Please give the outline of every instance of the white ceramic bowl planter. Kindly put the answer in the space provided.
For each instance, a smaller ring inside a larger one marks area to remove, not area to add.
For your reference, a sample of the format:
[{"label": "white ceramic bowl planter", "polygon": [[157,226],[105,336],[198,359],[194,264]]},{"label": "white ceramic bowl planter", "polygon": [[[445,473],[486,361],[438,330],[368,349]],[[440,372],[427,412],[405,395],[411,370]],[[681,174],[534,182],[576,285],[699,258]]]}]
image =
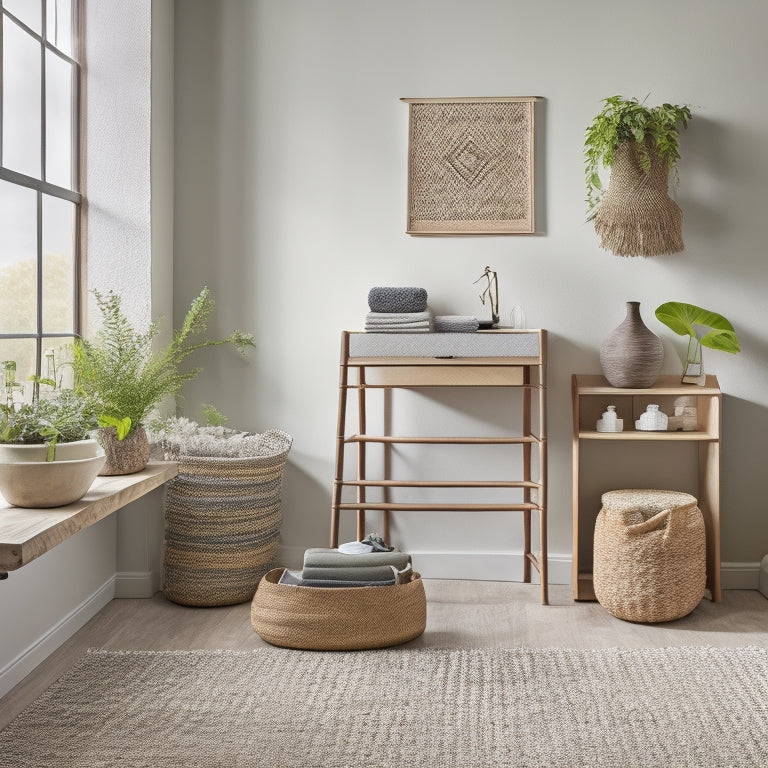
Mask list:
[{"label": "white ceramic bowl planter", "polygon": [[46,462],[47,445],[0,444],[0,493],[11,505],[29,508],[46,508],[62,506],[72,503],[86,494],[105,462],[105,452],[95,439],[56,444],[54,460]]}]

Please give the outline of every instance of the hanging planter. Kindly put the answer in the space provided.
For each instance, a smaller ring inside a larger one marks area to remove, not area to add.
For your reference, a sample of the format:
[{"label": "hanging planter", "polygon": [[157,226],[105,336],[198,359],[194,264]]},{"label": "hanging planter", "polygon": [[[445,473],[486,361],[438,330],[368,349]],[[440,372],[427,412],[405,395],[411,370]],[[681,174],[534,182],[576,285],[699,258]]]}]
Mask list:
[{"label": "hanging planter", "polygon": [[[649,109],[635,100],[615,96],[604,100],[604,108],[594,119],[587,131],[585,141],[587,201],[601,247],[621,256],[651,256],[675,253],[683,250],[681,209],[668,195],[668,178],[670,170],[676,172],[676,164],[679,159],[678,132],[680,127],[686,127],[691,115],[689,107],[667,104]],[[601,168],[610,168],[610,180],[608,188],[604,193],[599,173]]]}]

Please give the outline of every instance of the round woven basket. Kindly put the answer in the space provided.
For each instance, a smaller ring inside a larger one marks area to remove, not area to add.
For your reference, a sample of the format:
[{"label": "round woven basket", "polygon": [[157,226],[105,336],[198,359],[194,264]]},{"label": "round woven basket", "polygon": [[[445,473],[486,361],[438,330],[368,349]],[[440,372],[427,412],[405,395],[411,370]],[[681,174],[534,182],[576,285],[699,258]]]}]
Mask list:
[{"label": "round woven basket", "polygon": [[356,650],[380,648],[401,644],[422,635],[426,626],[426,597],[421,577],[416,572],[408,583],[383,586],[324,588],[278,584],[284,568],[270,570],[263,578],[253,598],[251,610],[251,622],[256,632],[266,641],[274,645],[296,649],[315,650]]},{"label": "round woven basket", "polygon": [[706,540],[703,516],[697,505],[696,498],[686,493],[656,490],[619,490],[604,493],[595,528],[593,574],[595,595],[600,604],[616,617],[633,622],[654,623],[674,620],[690,613],[702,599],[706,585]]},{"label": "round woven basket", "polygon": [[281,495],[284,470],[292,440],[290,436],[278,429],[264,434],[271,453],[259,457],[235,458],[184,456],[179,457],[179,474],[166,485],[163,584],[165,596],[174,602],[191,606],[217,606],[246,602],[252,598],[262,576],[275,564],[281,520]]}]

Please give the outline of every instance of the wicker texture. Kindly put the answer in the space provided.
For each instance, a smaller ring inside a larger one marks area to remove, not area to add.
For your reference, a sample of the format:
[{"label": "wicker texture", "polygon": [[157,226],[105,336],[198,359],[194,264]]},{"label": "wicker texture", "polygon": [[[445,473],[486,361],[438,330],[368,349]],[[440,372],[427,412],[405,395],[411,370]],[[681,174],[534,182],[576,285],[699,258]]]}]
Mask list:
[{"label": "wicker texture", "polygon": [[281,523],[281,495],[283,474],[292,439],[284,432],[273,430],[265,434],[273,450],[271,454],[248,458],[228,458],[180,456],[179,474],[166,485],[163,586],[166,597],[177,603],[193,606],[216,606],[246,602],[252,598],[261,577],[274,566]]},{"label": "wicker texture", "polygon": [[642,319],[640,312],[640,302],[630,300],[626,305],[627,314],[624,320],[603,342],[600,349],[600,362],[605,377],[612,386],[620,388],[650,388],[659,376],[663,362],[664,353],[662,340],[648,329]]},{"label": "wicker texture", "polygon": [[595,231],[600,237],[600,247],[620,256],[651,256],[676,253],[683,250],[682,229],[682,210],[668,195],[668,167],[653,148],[649,147],[651,166],[647,173],[641,168],[636,145],[632,143],[624,143],[616,149],[610,175],[609,185],[597,209],[594,221]]},{"label": "wicker texture", "polygon": [[251,622],[255,630],[265,641],[277,646],[308,650],[356,650],[380,648],[401,644],[422,635],[426,626],[426,597],[421,577],[416,572],[409,583],[383,586],[344,588],[322,588],[277,584],[284,568],[276,568],[267,573],[261,581],[252,602]]},{"label": "wicker texture", "polygon": [[653,490],[618,490],[604,493],[595,528],[593,574],[595,595],[602,606],[618,618],[634,622],[653,623],[675,620],[690,613],[703,598],[706,582],[706,543],[704,522],[695,497],[682,492]]}]

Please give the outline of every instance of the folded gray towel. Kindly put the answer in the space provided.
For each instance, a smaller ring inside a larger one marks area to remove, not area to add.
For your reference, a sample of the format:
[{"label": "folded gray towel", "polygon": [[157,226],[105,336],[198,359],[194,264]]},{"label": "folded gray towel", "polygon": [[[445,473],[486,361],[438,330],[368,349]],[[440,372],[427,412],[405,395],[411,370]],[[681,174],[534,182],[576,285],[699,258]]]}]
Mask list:
[{"label": "folded gray towel", "polygon": [[437,315],[434,319],[434,328],[436,332],[470,332],[477,331],[479,327],[479,322],[477,318],[473,316],[451,315]]},{"label": "folded gray towel", "polygon": [[415,313],[377,313],[371,312],[366,315],[365,326],[365,331],[382,332],[430,332],[434,326],[434,320],[432,312],[428,309],[426,311]]},{"label": "folded gray towel", "polygon": [[311,587],[332,588],[366,587],[381,586],[391,586],[395,584],[396,580],[393,573],[392,578],[381,581],[364,581],[356,580],[350,581],[334,580],[312,579],[304,579],[300,572],[286,569],[283,573],[279,580],[278,584],[297,586]]},{"label": "folded gray towel", "polygon": [[424,288],[414,287],[402,287],[378,286],[370,289],[368,296],[369,309],[373,312],[390,313],[407,312],[423,312],[427,306],[427,292]]},{"label": "folded gray towel", "polygon": [[301,573],[303,580],[313,579],[317,580],[350,581],[384,581],[397,578],[398,569],[390,565],[375,566],[318,567],[304,566]]},{"label": "folded gray towel", "polygon": [[305,551],[303,563],[304,567],[322,567],[373,566],[392,565],[401,570],[411,563],[411,556],[407,553],[394,550],[389,552],[375,552],[348,554],[341,552],[337,549],[321,548],[310,548]]}]

